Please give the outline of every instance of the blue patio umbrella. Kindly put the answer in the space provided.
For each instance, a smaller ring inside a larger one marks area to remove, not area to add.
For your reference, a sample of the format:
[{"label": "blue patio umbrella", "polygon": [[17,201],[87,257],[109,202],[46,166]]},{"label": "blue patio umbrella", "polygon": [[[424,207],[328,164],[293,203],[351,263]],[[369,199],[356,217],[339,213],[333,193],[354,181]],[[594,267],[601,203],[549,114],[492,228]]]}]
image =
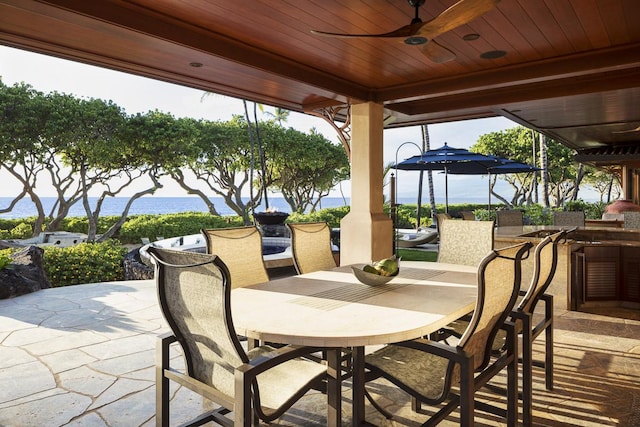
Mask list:
[{"label": "blue patio umbrella", "polygon": [[498,158],[502,162],[498,165],[489,167],[486,170],[482,171],[482,167],[478,165],[465,168],[460,168],[454,171],[450,171],[449,173],[456,174],[489,174],[488,202],[488,209],[491,210],[491,185],[490,176],[500,174],[523,173],[533,172],[542,170],[542,169],[528,164],[508,159]]},{"label": "blue patio umbrella", "polygon": [[440,170],[445,172],[445,209],[448,213],[448,174],[486,174],[490,168],[499,166],[508,160],[497,157],[485,155],[471,152],[465,149],[450,147],[445,143],[442,147],[435,149],[426,151],[420,155],[412,157],[396,164],[393,168],[399,170]]},{"label": "blue patio umbrella", "polygon": [[[399,170],[437,170],[444,171],[445,175],[445,209],[448,213],[448,174],[468,174],[473,175],[519,173],[540,170],[539,168],[509,159],[500,157],[471,152],[465,149],[450,147],[445,143],[442,147],[435,149],[426,151],[420,155],[417,155],[396,164],[393,168]],[[489,190],[489,209],[491,202],[491,196]]]}]

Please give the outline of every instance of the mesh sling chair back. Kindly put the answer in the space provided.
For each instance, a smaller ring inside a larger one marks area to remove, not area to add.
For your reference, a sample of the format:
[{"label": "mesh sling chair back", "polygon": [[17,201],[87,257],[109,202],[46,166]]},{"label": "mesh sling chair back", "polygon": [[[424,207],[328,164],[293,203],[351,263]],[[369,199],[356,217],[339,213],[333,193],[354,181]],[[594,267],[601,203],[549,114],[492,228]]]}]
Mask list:
[{"label": "mesh sling chair back", "polygon": [[[523,297],[511,317],[516,323],[516,333],[522,334],[522,352],[523,384],[522,392],[523,406],[523,422],[525,426],[532,426],[533,350],[533,342],[541,333],[545,331],[545,360],[542,365],[545,370],[545,385],[548,390],[553,390],[553,296],[545,293],[554,278],[558,260],[558,242],[566,237],[568,231],[564,230],[544,238],[536,247],[534,251],[534,272],[529,288],[520,292]],[[536,323],[532,320],[537,305],[541,300],[544,304],[544,316]],[[494,348],[499,344],[505,331],[501,331],[494,344]]]},{"label": "mesh sling chair back", "polygon": [[[268,346],[261,346],[245,352],[235,333],[231,312],[231,285],[228,271],[221,259],[214,255],[164,249],[152,247],[149,252],[155,262],[155,272],[160,308],[172,331],[159,337],[157,345],[156,376],[156,425],[170,426],[170,399],[169,380],[174,381],[221,406],[194,419],[190,425],[201,425],[211,420],[223,425],[248,426],[260,419],[269,422],[279,417],[312,387],[320,387],[326,373],[326,366],[300,358],[318,349],[315,348],[286,346],[278,349]],[[176,341],[180,344],[185,359],[186,373],[171,368],[170,345]],[[228,416],[233,412],[233,420]]]},{"label": "mesh sling chair back", "polygon": [[460,215],[463,220],[469,220],[474,221],[476,220],[475,215],[473,211],[460,211]]},{"label": "mesh sling chair back", "polygon": [[200,229],[207,242],[207,253],[215,254],[221,258],[230,272],[233,288],[242,287],[268,281],[269,277],[264,262],[262,252],[262,236],[259,229],[253,225],[244,227],[237,227],[214,229]]},{"label": "mesh sling chair back", "polygon": [[[506,417],[508,426],[514,426],[517,419],[517,355],[514,324],[504,322],[516,302],[520,281],[520,264],[522,258],[532,245],[528,242],[489,252],[478,266],[478,294],[475,308],[470,323],[456,346],[425,339],[418,339],[389,345],[364,357],[367,370],[367,382],[382,376],[409,394],[414,399],[416,411],[423,412],[422,403],[433,405],[445,403],[443,407],[432,415],[423,426],[437,425],[459,406],[460,410],[460,426],[474,426],[474,413],[476,408]],[[508,395],[506,409],[484,403],[474,402],[475,392],[506,367],[507,371]],[[507,328],[507,350],[498,357],[491,357],[491,346],[499,327]],[[394,416],[379,406],[367,390],[367,395],[374,406],[389,418]]]},{"label": "mesh sling chair back", "polygon": [[440,244],[438,252],[438,262],[466,265],[477,266],[484,257],[493,249],[494,239],[494,221],[467,221],[448,219],[443,219],[439,226],[440,240]]},{"label": "mesh sling chair back", "polygon": [[582,211],[553,211],[553,226],[585,226],[585,213]]},{"label": "mesh sling chair back", "polygon": [[314,222],[310,223],[290,223],[286,224],[290,231],[294,264],[298,274],[303,274],[323,270],[328,270],[336,267],[337,265],[331,249],[331,230],[326,222]]},{"label": "mesh sling chair back", "polygon": [[436,229],[439,233],[440,231],[440,226],[443,221],[449,219],[451,219],[451,215],[447,213],[436,213],[434,216],[434,220],[436,225]]},{"label": "mesh sling chair back", "polygon": [[623,217],[624,225],[623,225],[625,229],[640,229],[640,212],[631,211],[623,212]]},{"label": "mesh sling chair back", "polygon": [[[334,269],[337,265],[331,247],[331,230],[329,226],[326,222],[312,222],[310,223],[287,223],[286,226],[290,231],[292,246],[292,252],[294,261],[294,265],[298,274],[302,274],[325,270]],[[344,368],[348,373],[351,369],[351,349],[343,348],[340,355]],[[321,356],[311,356],[311,359],[316,361],[327,360],[327,354],[323,351]]]},{"label": "mesh sling chair back", "polygon": [[522,211],[516,210],[497,210],[496,213],[496,226],[500,227],[507,226],[521,226],[524,224]]},{"label": "mesh sling chair back", "polygon": [[[522,366],[523,370],[522,379],[523,423],[526,427],[532,425],[533,351],[533,342],[543,331],[545,335],[545,362],[540,364],[545,370],[545,385],[548,390],[553,390],[553,296],[545,293],[553,280],[557,266],[558,252],[558,244],[572,230],[564,230],[544,238],[536,245],[533,255],[534,268],[529,288],[518,291],[522,298],[511,314],[511,319],[515,323],[516,333],[522,335]],[[441,333],[441,337],[452,336],[460,337],[467,326],[469,319],[462,319],[447,326]],[[492,346],[492,350],[496,355],[505,350],[506,334],[505,330],[499,330]],[[544,316],[534,323],[533,316],[537,305],[541,300],[544,305]]]}]

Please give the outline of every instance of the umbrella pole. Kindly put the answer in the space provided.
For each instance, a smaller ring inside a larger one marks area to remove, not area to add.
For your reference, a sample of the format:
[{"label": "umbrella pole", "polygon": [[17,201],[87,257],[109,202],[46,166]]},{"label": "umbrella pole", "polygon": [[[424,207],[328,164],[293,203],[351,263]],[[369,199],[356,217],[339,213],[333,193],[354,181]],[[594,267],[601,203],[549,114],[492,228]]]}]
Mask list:
[{"label": "umbrella pole", "polygon": [[444,170],[445,174],[445,213],[448,213],[448,171],[446,165]]},{"label": "umbrella pole", "polygon": [[491,173],[489,173],[488,176],[488,210],[490,213],[491,209]]},{"label": "umbrella pole", "polygon": [[420,227],[421,219],[421,213],[422,195],[423,179],[424,171],[420,169],[419,178],[418,198],[417,202],[416,221],[416,231],[418,231]]},{"label": "umbrella pole", "polygon": [[392,247],[393,255],[397,255],[397,219],[396,186],[396,178],[393,173],[391,173],[390,180],[390,211],[392,220],[393,232],[393,236]]}]

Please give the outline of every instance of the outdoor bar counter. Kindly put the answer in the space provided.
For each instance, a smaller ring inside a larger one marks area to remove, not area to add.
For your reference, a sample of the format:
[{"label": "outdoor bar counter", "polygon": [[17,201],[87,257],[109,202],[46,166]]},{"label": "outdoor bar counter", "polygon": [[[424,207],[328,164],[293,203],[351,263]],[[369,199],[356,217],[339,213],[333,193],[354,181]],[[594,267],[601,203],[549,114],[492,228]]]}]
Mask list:
[{"label": "outdoor bar counter", "polygon": [[[577,310],[584,306],[622,306],[632,308],[640,308],[640,230],[633,230],[588,224],[586,227],[578,227],[567,235],[567,240],[559,245],[557,270],[548,292],[554,296],[554,306],[562,309]],[[529,241],[535,244],[548,235],[569,227],[547,226],[517,226],[515,227],[497,227],[495,231],[495,247],[499,248],[523,241]],[[528,286],[533,272],[533,261],[531,255],[523,264],[522,287]]]}]

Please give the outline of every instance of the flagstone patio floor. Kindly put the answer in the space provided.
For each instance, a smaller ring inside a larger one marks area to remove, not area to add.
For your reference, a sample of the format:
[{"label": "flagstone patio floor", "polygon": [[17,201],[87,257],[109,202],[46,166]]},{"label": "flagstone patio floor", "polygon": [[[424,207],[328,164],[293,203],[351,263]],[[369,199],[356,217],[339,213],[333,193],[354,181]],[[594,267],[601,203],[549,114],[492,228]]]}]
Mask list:
[{"label": "flagstone patio floor", "polygon": [[[158,307],[153,281],[126,281],[83,285],[45,290],[0,302],[0,426],[10,427],[73,426],[151,426],[155,424],[154,349],[157,335],[168,329]],[[640,318],[638,310],[607,309],[601,314],[564,311],[556,312],[555,341],[555,387],[553,391],[545,391],[542,370],[534,367],[534,421],[536,426],[640,426]],[[391,426],[404,425],[415,426],[426,420],[426,415],[412,413],[407,396],[391,385],[381,381],[371,387],[384,406],[398,416],[393,420],[385,420],[367,403],[367,421],[377,425]],[[296,426],[324,426],[326,412],[325,395],[311,392],[274,424]],[[206,405],[199,397],[184,389],[176,389],[172,404],[172,425],[186,420]],[[503,420],[479,413],[476,423],[480,426],[503,426]],[[343,394],[344,423],[349,423],[350,393],[346,382]],[[458,424],[455,411],[442,425],[447,426]],[[480,396],[485,399],[502,399],[489,391],[481,391]],[[541,341],[534,347],[539,357],[543,348]]]}]

